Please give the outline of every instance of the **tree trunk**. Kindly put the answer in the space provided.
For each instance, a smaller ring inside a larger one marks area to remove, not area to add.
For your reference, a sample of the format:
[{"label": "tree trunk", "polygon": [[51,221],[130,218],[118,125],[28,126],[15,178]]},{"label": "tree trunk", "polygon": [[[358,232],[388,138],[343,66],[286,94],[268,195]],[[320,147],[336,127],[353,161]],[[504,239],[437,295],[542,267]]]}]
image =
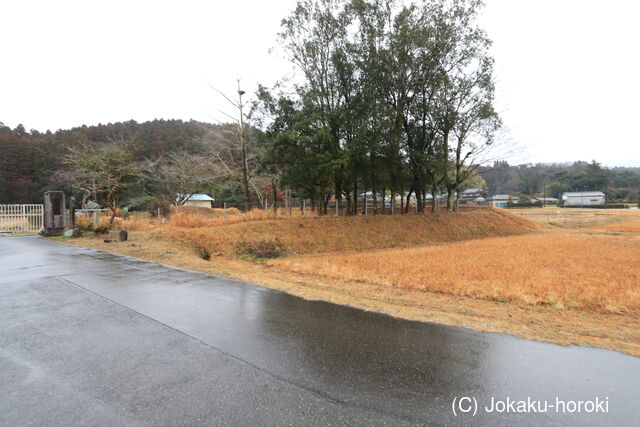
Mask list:
[{"label": "tree trunk", "polygon": [[373,208],[373,214],[376,215],[377,215],[378,211],[377,198],[377,194],[375,189],[376,188],[372,189]]},{"label": "tree trunk", "polygon": [[412,188],[411,187],[406,197],[405,203],[404,213],[408,213],[410,204],[411,196],[415,190]]},{"label": "tree trunk", "polygon": [[447,199],[447,211],[452,212],[454,211],[454,186],[447,186],[447,192],[448,190]]},{"label": "tree trunk", "polygon": [[330,194],[327,194],[323,202],[323,215],[328,215],[328,205],[331,197]]},{"label": "tree trunk", "polygon": [[444,154],[443,162],[444,170],[443,176],[443,180],[448,193],[447,196],[447,210],[452,213],[453,209],[453,184],[449,175],[449,171],[450,167],[449,162],[449,133],[450,133],[449,129],[445,129],[443,136],[443,156]]},{"label": "tree trunk", "polygon": [[351,207],[351,197],[350,192],[347,192],[346,196],[345,194],[346,203],[345,212],[345,216],[347,216],[351,215],[352,208]]},{"label": "tree trunk", "polygon": [[246,155],[243,147],[242,153],[244,167],[243,165],[243,190],[245,202],[245,210],[247,211],[251,210],[252,206],[252,199],[248,180],[247,167]]},{"label": "tree trunk", "polygon": [[88,199],[91,194],[91,191],[87,189],[86,189],[82,191],[84,192],[83,193],[81,205],[82,209],[86,209],[86,204]]},{"label": "tree trunk", "polygon": [[273,209],[274,213],[277,213],[277,207],[278,195],[277,188],[273,179],[271,183],[272,187],[274,199],[273,204]]},{"label": "tree trunk", "polygon": [[117,213],[117,209],[114,207],[110,207],[111,212],[110,223],[112,225],[115,219]]},{"label": "tree trunk", "polygon": [[454,212],[458,212],[459,202],[459,188],[457,184],[455,187],[455,192],[456,196],[454,201],[453,210]]},{"label": "tree trunk", "polygon": [[334,173],[334,182],[335,198],[337,206],[337,214],[340,215],[340,209],[339,202],[341,201],[342,197],[342,190],[339,178]]},{"label": "tree trunk", "polygon": [[[416,213],[423,213],[424,211],[424,203],[423,190],[421,189],[416,189]],[[416,187],[419,188],[421,187]]]},{"label": "tree trunk", "polygon": [[367,191],[365,186],[365,188],[363,200],[362,211],[362,215],[367,215],[368,213],[368,206]]},{"label": "tree trunk", "polygon": [[117,211],[114,195],[117,190],[117,187],[113,187],[109,192],[106,197],[106,202],[108,207],[111,211],[112,214],[110,220],[110,224],[113,224]]},{"label": "tree trunk", "polygon": [[431,189],[432,199],[432,207],[431,212],[435,214],[439,213],[439,209],[438,194],[438,190],[437,188],[434,184]]},{"label": "tree trunk", "polygon": [[353,202],[352,206],[353,210],[352,215],[357,215],[358,204],[357,203],[358,198],[357,191],[358,185],[357,187],[357,183],[358,182],[354,183],[353,196]]}]

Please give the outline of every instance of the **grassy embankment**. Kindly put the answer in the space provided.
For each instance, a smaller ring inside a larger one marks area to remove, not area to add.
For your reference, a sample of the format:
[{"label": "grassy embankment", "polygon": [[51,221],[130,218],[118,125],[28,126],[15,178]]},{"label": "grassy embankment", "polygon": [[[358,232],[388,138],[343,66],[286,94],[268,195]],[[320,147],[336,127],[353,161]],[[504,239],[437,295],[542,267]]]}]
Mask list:
[{"label": "grassy embankment", "polygon": [[[129,220],[124,224],[130,231],[130,243],[103,243],[104,237],[87,237],[68,242],[143,258],[185,268],[228,276],[278,289],[310,299],[320,299],[388,313],[398,317],[463,326],[486,331],[505,332],[524,337],[560,343],[600,346],[640,355],[640,272],[635,262],[640,254],[640,234],[611,235],[608,231],[579,231],[538,225],[523,218],[501,210],[468,211],[457,214],[353,217],[349,218],[289,216],[283,212],[277,216],[259,211],[248,214],[209,212],[206,216],[201,211],[190,209],[174,215],[169,225],[150,225],[148,219]],[[261,259],[266,254],[277,259]]]}]

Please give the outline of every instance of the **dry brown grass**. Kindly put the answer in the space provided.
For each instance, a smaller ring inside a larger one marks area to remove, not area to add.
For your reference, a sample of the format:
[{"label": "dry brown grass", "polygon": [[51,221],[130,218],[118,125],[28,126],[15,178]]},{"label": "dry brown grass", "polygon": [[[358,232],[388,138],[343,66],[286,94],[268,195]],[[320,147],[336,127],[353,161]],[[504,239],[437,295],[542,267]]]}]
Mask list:
[{"label": "dry brown grass", "polygon": [[622,223],[612,224],[601,226],[595,228],[608,231],[621,232],[640,233],[640,221],[634,221]]},{"label": "dry brown grass", "polygon": [[157,229],[156,219],[151,219],[148,214],[137,213],[131,215],[123,221],[122,227],[130,231],[149,231]]},{"label": "dry brown grass", "polygon": [[[220,208],[211,208],[191,206],[179,206],[175,208],[175,213],[194,215],[201,215],[207,217],[221,217],[225,216],[225,210]],[[240,215],[241,211],[234,207],[230,207],[226,209],[226,215]]]},{"label": "dry brown grass", "polygon": [[288,254],[304,254],[414,246],[442,242],[521,234],[536,230],[536,225],[524,219],[500,210],[487,209],[464,212],[457,214],[385,216],[328,217],[289,217],[285,215],[274,217],[262,216],[246,217],[254,213],[244,214],[236,221],[207,220],[200,218],[182,218],[177,215],[172,219],[173,226],[164,230],[165,235],[179,239],[187,245],[193,243],[210,247],[212,251],[227,254],[237,253],[235,248],[238,241],[253,242],[278,239]]},{"label": "dry brown grass", "polygon": [[109,216],[100,216],[97,225],[93,225],[93,217],[90,215],[81,215],[75,219],[75,226],[84,232],[89,232],[91,231],[96,232],[99,234],[103,234],[111,230],[118,230],[122,229],[124,222],[123,218],[115,218],[112,224],[111,219]]},{"label": "dry brown grass", "polygon": [[93,220],[91,216],[87,215],[82,215],[78,217],[77,217],[75,221],[75,224],[77,228],[84,231],[88,230],[92,227],[93,223]]},{"label": "dry brown grass", "polygon": [[[171,215],[168,226],[179,228],[216,228],[227,225],[268,220],[285,219],[289,220],[304,216],[297,210],[288,211],[282,210],[275,211],[269,210],[255,209],[248,212],[242,212],[235,208],[227,208],[227,213],[225,214],[223,209],[216,209],[183,206],[176,209],[176,213]],[[314,212],[306,212],[305,218],[317,217]]]},{"label": "dry brown grass", "polygon": [[586,209],[564,208],[530,208],[526,209],[509,209],[509,212],[523,217],[534,222],[554,227],[567,229],[574,228],[586,228],[637,220],[640,216],[640,212],[636,211],[620,209],[619,210],[605,209]]},{"label": "dry brown grass", "polygon": [[282,270],[337,279],[358,280],[399,289],[415,290],[492,299],[499,301],[514,301],[519,303],[551,305],[560,308],[569,308],[610,312],[625,312],[637,315],[640,311],[640,269],[637,264],[640,254],[640,239],[619,236],[546,234],[487,239],[427,247],[379,251],[355,254],[331,254],[301,257],[272,261],[273,265]]}]

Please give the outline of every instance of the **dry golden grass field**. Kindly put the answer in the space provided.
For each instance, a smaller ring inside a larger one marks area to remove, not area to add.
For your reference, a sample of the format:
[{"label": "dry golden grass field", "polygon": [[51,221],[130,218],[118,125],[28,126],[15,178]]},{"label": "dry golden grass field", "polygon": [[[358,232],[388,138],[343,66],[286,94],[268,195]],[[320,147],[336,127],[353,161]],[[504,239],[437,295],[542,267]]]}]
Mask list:
[{"label": "dry golden grass field", "polygon": [[621,223],[633,220],[640,220],[640,211],[634,210],[591,209],[563,208],[546,207],[544,208],[510,209],[511,213],[521,216],[537,223],[554,227],[571,229],[576,228],[584,228],[597,227],[605,225]]},{"label": "dry golden grass field", "polygon": [[640,268],[636,265],[640,255],[640,236],[638,215],[622,215],[612,221],[610,216],[593,214],[589,227],[571,228],[566,220],[561,227],[535,221],[498,209],[473,210],[455,214],[378,216],[337,218],[294,215],[256,211],[247,214],[196,210],[177,211],[168,224],[156,225],[145,216],[133,217],[117,224],[114,234],[121,226],[130,230],[130,241],[125,243],[104,243],[105,237],[87,233],[85,237],[64,242],[135,256],[176,266],[239,279],[285,291],[305,298],[327,300],[415,320],[432,321],[487,331],[504,332],[528,338],[560,343],[598,346],[640,355]]},{"label": "dry golden grass field", "polygon": [[637,221],[627,222],[597,226],[596,228],[599,229],[609,231],[621,232],[640,233],[640,220]]},{"label": "dry golden grass field", "polygon": [[481,239],[449,244],[413,248],[380,250],[371,252],[342,254],[328,254],[289,258],[270,262],[275,266],[288,271],[337,279],[358,280],[388,287],[538,305],[616,313],[640,314],[640,267],[637,263],[640,258],[640,236],[573,235],[569,234],[535,234],[514,237]]}]

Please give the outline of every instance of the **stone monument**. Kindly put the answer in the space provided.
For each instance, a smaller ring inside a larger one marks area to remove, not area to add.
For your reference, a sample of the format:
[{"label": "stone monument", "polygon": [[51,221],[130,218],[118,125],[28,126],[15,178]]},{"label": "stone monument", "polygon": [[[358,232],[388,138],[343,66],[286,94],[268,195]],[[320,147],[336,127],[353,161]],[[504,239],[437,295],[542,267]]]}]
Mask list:
[{"label": "stone monument", "polygon": [[61,191],[49,191],[44,193],[44,205],[43,226],[42,235],[49,236],[62,235],[65,227],[65,194]]}]

